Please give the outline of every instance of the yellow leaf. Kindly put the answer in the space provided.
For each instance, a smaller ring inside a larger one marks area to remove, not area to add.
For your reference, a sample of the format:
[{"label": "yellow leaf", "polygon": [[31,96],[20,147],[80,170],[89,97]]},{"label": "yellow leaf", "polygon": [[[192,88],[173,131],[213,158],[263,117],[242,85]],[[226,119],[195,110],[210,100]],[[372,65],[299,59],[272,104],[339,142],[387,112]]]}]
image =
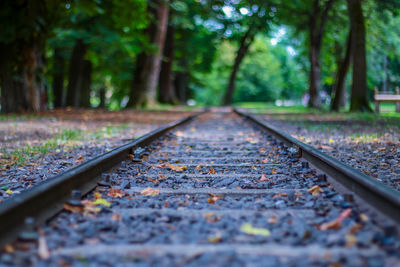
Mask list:
[{"label": "yellow leaf", "polygon": [[100,198],[92,202],[93,205],[102,205],[106,207],[110,207],[111,203],[104,199]]},{"label": "yellow leaf", "polygon": [[102,197],[101,193],[96,191],[94,194],[94,198],[97,199],[101,199]]},{"label": "yellow leaf", "polygon": [[357,239],[355,235],[349,234],[345,236],[346,242],[345,247],[349,247],[353,246],[357,243]]},{"label": "yellow leaf", "polygon": [[316,196],[320,193],[323,192],[322,188],[321,188],[317,185],[314,186],[309,189],[308,188],[308,192],[314,196]]},{"label": "yellow leaf", "polygon": [[14,193],[13,192],[13,191],[8,189],[8,190],[5,191],[5,193],[10,194]]},{"label": "yellow leaf", "polygon": [[256,228],[251,225],[252,224],[246,223],[242,225],[240,231],[250,235],[255,235],[268,236],[270,235],[270,231],[266,229],[262,228]]},{"label": "yellow leaf", "polygon": [[150,187],[143,189],[141,192],[142,195],[151,196],[157,196],[160,192],[160,190],[158,189],[154,189]]},{"label": "yellow leaf", "polygon": [[222,241],[222,238],[220,234],[218,234],[214,236],[211,236],[207,238],[210,243],[218,243]]},{"label": "yellow leaf", "polygon": [[334,143],[334,140],[333,139],[329,139],[329,143]]}]

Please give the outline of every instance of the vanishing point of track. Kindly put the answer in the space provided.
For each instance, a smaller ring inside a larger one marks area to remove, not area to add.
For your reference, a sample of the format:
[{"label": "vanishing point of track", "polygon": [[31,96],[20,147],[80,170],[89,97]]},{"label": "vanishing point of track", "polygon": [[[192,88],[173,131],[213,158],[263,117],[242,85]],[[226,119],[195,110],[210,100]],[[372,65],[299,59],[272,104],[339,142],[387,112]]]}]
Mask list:
[{"label": "vanishing point of track", "polygon": [[[86,163],[5,202],[0,205],[0,241],[2,246],[18,238],[12,245],[7,245],[7,253],[0,254],[0,265],[28,265],[61,264],[79,266],[86,263],[115,266],[131,264],[146,265],[172,265],[267,266],[286,265],[301,266],[339,264],[353,266],[393,266],[400,263],[398,229],[400,205],[399,193],[384,186],[260,121],[237,111],[228,113],[206,113],[180,120]],[[27,220],[28,226],[24,225],[25,217],[33,217],[41,227],[37,236],[32,228],[32,220]],[[43,239],[50,253],[43,256]],[[38,249],[36,238],[42,242]],[[71,191],[76,198],[70,200]],[[84,195],[82,202],[79,194]]]}]

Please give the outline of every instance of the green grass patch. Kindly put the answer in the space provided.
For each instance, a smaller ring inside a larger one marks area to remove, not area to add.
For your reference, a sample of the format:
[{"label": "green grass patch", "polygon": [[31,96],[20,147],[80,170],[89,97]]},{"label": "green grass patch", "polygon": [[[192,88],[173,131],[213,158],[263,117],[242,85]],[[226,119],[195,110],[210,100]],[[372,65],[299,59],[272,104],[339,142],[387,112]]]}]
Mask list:
[{"label": "green grass patch", "polygon": [[[61,132],[57,133],[51,138],[40,144],[34,145],[26,145],[9,152],[4,148],[1,153],[1,158],[7,159],[13,161],[13,165],[21,166],[26,164],[28,161],[32,160],[37,159],[60,147],[74,147],[74,141],[79,140],[84,137],[84,133],[82,130],[78,129],[73,130],[69,129],[63,129]],[[0,167],[4,168],[6,164],[1,163]]]},{"label": "green grass patch", "polygon": [[303,105],[287,106],[277,106],[272,103],[260,102],[238,102],[240,103],[235,103],[234,107],[251,109],[251,112],[257,113],[276,114],[282,114],[286,113],[295,114],[314,113],[321,112],[318,110],[314,109],[302,106]]}]

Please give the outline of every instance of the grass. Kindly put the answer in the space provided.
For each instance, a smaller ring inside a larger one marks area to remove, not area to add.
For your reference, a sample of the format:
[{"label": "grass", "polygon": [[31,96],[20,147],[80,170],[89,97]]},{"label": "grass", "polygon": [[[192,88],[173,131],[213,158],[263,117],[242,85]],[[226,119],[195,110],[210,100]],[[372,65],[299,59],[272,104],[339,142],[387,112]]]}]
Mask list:
[{"label": "grass", "polygon": [[319,112],[318,110],[302,106],[303,105],[289,106],[282,106],[278,107],[272,103],[260,102],[238,102],[240,103],[235,103],[235,107],[243,108],[252,109],[252,112],[259,113],[279,114],[288,113],[315,113]]},{"label": "grass", "polygon": [[81,141],[88,140],[93,140],[104,138],[109,138],[130,127],[128,124],[122,124],[118,125],[114,125],[102,127],[91,133],[86,132],[80,129],[64,129],[62,130],[51,138],[42,143],[35,145],[25,145],[9,152],[4,148],[0,153],[0,158],[7,159],[2,162],[0,160],[0,168],[4,168],[6,165],[10,165],[10,160],[12,165],[17,166],[23,166],[28,162],[40,158],[53,151],[60,148],[73,148],[78,146]]}]

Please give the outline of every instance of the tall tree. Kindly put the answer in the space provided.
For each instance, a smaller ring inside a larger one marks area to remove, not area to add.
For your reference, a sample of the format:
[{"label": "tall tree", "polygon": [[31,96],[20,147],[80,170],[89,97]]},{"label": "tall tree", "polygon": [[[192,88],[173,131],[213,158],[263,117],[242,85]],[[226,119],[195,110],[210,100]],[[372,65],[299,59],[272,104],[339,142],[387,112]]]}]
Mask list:
[{"label": "tall tree", "polygon": [[350,111],[372,111],[369,105],[367,95],[368,91],[367,84],[367,73],[366,50],[366,36],[365,21],[362,8],[362,0],[347,0],[352,36],[352,43],[351,48],[352,52],[353,73],[350,108]]},{"label": "tall tree", "polygon": [[145,31],[152,47],[149,51],[142,52],[137,58],[133,81],[133,85],[131,89],[130,97],[127,107],[139,107],[147,105],[154,105],[156,102],[156,96],[161,64],[161,57],[164,45],[167,29],[169,9],[168,0],[155,0],[149,2],[148,9],[148,13],[152,16],[152,20],[148,27]]},{"label": "tall tree", "polygon": [[309,94],[310,96],[308,106],[311,107],[320,107],[321,103],[319,97],[320,84],[321,76],[321,50],[324,31],[325,26],[328,19],[328,14],[332,7],[335,0],[329,0],[321,4],[322,1],[318,0],[313,0],[312,8],[309,17],[309,32],[310,52],[309,50],[310,63]]},{"label": "tall tree", "polygon": [[224,99],[224,105],[230,105],[232,102],[233,95],[235,86],[236,77],[239,70],[239,68],[245,56],[249,50],[249,48],[253,41],[256,33],[255,27],[254,25],[250,25],[248,29],[241,39],[239,48],[237,52],[229,79]]},{"label": "tall tree", "polygon": [[2,112],[29,111],[37,112],[45,106],[43,94],[46,94],[43,79],[44,57],[44,49],[49,18],[49,9],[53,3],[43,0],[32,1],[24,0],[19,1],[0,1],[0,23],[9,26],[0,28],[0,44],[2,56],[1,55],[0,66],[1,71],[0,76],[2,101],[1,99]]},{"label": "tall tree", "polygon": [[174,86],[173,81],[173,72],[174,48],[175,48],[174,41],[174,25],[168,25],[167,35],[164,48],[163,57],[160,74],[159,83],[158,90],[159,88],[158,95],[159,101],[162,103],[168,103],[173,104],[177,102],[175,94]]},{"label": "tall tree", "polygon": [[331,110],[336,112],[339,111],[340,107],[343,105],[345,96],[346,89],[345,88],[346,77],[349,69],[352,56],[351,51],[352,53],[352,34],[350,29],[347,39],[347,41],[345,55],[341,62],[338,65],[338,69],[336,75],[335,82],[332,90],[334,94],[334,98],[331,105]]},{"label": "tall tree", "polygon": [[84,58],[87,50],[87,46],[82,39],[78,39],[75,43],[72,53],[69,65],[68,84],[66,103],[67,106],[71,106],[75,107],[79,106],[80,102],[80,96],[82,88],[83,75],[84,65]]},{"label": "tall tree", "polygon": [[53,65],[53,84],[52,84],[54,100],[54,108],[58,108],[63,106],[64,88],[65,65],[65,60],[63,56],[63,50],[60,48],[56,48],[55,50],[54,48]]}]

